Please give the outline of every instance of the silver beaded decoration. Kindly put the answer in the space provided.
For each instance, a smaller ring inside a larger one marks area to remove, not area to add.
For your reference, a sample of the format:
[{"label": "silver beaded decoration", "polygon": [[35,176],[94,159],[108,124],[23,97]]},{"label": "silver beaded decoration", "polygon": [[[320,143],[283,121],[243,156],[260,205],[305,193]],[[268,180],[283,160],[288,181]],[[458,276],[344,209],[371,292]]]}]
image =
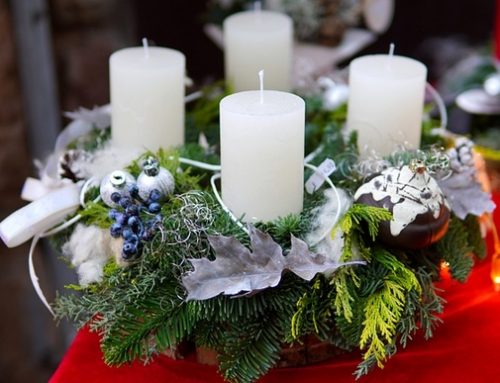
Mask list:
[{"label": "silver beaded decoration", "polygon": [[162,199],[169,194],[173,193],[175,186],[175,180],[171,173],[166,169],[160,166],[157,160],[152,157],[148,157],[143,164],[143,170],[137,180],[138,191],[139,195],[143,200],[147,200],[150,196],[152,190],[157,189],[160,193]]},{"label": "silver beaded decoration", "polygon": [[106,205],[113,208],[119,205],[111,200],[111,196],[114,192],[118,192],[122,196],[129,196],[130,194],[127,186],[135,182],[134,177],[129,173],[121,170],[117,170],[105,176],[102,180],[100,186],[100,194],[101,198]]}]

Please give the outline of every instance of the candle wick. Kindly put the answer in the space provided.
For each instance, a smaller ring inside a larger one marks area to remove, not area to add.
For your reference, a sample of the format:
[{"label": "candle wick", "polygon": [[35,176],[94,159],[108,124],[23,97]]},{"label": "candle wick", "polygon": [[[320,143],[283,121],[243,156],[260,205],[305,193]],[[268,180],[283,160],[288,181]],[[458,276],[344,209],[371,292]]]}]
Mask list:
[{"label": "candle wick", "polygon": [[394,56],[395,44],[393,43],[391,43],[389,49],[389,56],[392,58]]},{"label": "candle wick", "polygon": [[259,75],[260,89],[260,103],[263,104],[264,102],[264,70],[260,70],[258,74]]},{"label": "candle wick", "polygon": [[395,45],[394,43],[391,43],[389,49],[389,57],[387,61],[386,70],[390,71],[392,67],[392,63],[394,55]]},{"label": "candle wick", "polygon": [[149,48],[148,39],[143,37],[142,42],[144,50],[144,55],[146,59],[149,59]]}]

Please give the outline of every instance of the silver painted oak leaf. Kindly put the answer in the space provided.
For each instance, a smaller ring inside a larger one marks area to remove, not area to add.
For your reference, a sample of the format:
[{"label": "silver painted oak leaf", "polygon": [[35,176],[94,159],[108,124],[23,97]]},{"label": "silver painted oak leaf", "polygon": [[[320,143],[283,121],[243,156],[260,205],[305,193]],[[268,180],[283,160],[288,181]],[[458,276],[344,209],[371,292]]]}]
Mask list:
[{"label": "silver painted oak leaf", "polygon": [[299,239],[292,236],[291,241],[292,247],[288,255],[284,256],[282,249],[268,234],[261,231],[249,225],[251,244],[251,250],[242,245],[236,238],[223,236],[210,236],[209,241],[216,254],[216,259],[212,261],[206,258],[196,259],[189,259],[194,269],[183,276],[182,282],[188,293],[187,300],[204,300],[212,298],[220,294],[229,295],[235,295],[242,292],[249,293],[254,291],[277,286],[284,271],[289,270],[304,279],[309,281],[318,273],[331,273],[341,266],[348,264],[362,264],[363,262],[338,263],[322,255],[310,252],[306,243]]}]

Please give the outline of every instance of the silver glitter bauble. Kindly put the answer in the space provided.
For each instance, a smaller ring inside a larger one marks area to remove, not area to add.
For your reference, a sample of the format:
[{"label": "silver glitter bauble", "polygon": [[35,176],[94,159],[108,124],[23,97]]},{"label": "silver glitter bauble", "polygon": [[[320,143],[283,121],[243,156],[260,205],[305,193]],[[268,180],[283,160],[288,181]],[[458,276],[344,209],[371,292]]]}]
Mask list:
[{"label": "silver glitter bauble", "polygon": [[104,203],[110,207],[116,207],[119,205],[111,200],[111,196],[114,192],[118,192],[122,196],[129,196],[130,194],[128,189],[128,185],[133,184],[135,181],[134,177],[129,173],[121,170],[117,170],[105,176],[102,180],[100,186],[100,196]]},{"label": "silver glitter bauble", "polygon": [[160,193],[162,199],[169,194],[173,193],[175,186],[175,180],[171,173],[166,169],[160,166],[159,165],[158,161],[151,157],[148,157],[144,163],[142,171],[137,180],[137,184],[139,191],[139,196],[144,200],[149,199],[152,190],[157,189]]}]

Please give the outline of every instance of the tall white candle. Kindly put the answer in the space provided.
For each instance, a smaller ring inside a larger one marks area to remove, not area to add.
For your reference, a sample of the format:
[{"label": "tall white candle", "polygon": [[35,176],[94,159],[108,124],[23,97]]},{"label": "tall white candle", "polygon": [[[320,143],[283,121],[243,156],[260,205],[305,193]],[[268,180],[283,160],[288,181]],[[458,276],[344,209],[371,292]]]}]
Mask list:
[{"label": "tall white candle", "polygon": [[172,49],[146,46],[123,49],[112,54],[110,58],[110,79],[112,118],[112,143],[119,147],[138,147],[156,150],[160,147],[172,147],[184,144],[184,100],[185,56],[180,52]]},{"label": "tall white candle", "polygon": [[422,63],[407,57],[388,55],[370,55],[353,60],[350,65],[349,84],[350,88],[347,123],[349,130],[358,130],[358,144],[361,154],[365,156],[374,151],[380,155],[389,155],[398,145],[405,144],[412,148],[419,148],[420,142],[422,117],[427,69]]},{"label": "tall white candle", "polygon": [[291,72],[292,68],[293,26],[291,19],[287,15],[275,12],[255,10],[235,14],[227,18],[223,23],[225,51],[225,78],[233,85],[235,92],[258,89],[258,83],[255,75],[259,70],[264,69],[267,77],[266,88],[275,90],[290,91],[292,86]]},{"label": "tall white candle", "polygon": [[225,97],[220,104],[222,196],[224,202],[238,218],[245,214],[244,220],[248,222],[267,221],[292,213],[299,213],[303,206],[303,175],[305,116],[305,102],[299,97],[289,93],[274,91],[246,91]]}]

